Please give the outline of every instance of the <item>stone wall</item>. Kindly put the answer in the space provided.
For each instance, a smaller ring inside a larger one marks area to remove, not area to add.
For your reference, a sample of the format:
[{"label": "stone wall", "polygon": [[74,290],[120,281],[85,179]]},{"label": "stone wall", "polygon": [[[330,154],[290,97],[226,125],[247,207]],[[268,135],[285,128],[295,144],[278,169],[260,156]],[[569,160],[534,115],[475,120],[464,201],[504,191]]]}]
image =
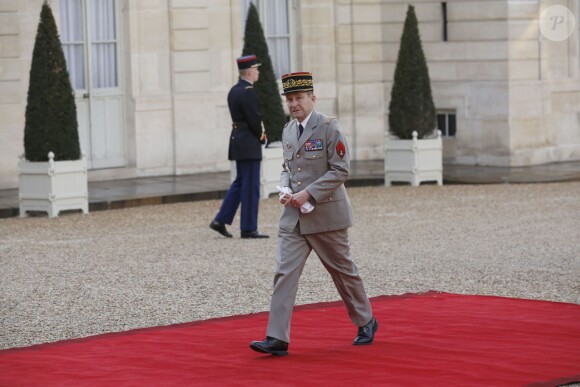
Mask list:
[{"label": "stone wall", "polygon": [[[234,32],[240,40],[241,29],[239,13],[229,8],[230,1],[187,0],[174,0],[142,1],[132,0],[127,13],[129,42],[127,67],[130,81],[127,112],[134,117],[127,122],[130,141],[132,145],[129,171],[136,176],[148,176],[192,173],[227,169],[227,140],[230,129],[230,120],[225,95],[236,79],[235,68],[235,53],[231,48]],[[93,171],[92,178],[114,178],[120,171]],[[241,53],[241,45],[237,43],[235,49]]]},{"label": "stone wall", "polygon": [[31,1],[3,0],[0,4],[0,141],[0,188],[16,187],[18,183],[17,169],[19,156],[23,153],[23,134],[25,122],[25,113],[28,85],[29,72],[32,54],[42,1],[38,0]]},{"label": "stone wall", "polygon": [[[577,1],[561,0],[542,0],[539,7],[515,2],[510,3],[510,93],[509,97],[510,113],[510,165],[515,166],[529,165],[580,159],[580,76],[578,24],[578,5]],[[538,15],[550,5],[563,5],[570,9],[576,18],[576,31],[567,40],[559,42],[550,40],[542,35],[538,36]]]},{"label": "stone wall", "polygon": [[[121,47],[122,55],[119,72],[125,100],[124,123],[126,142],[127,165],[123,168],[91,170],[89,176],[90,181],[143,176],[181,174],[228,169],[227,152],[227,140],[231,127],[226,98],[229,88],[238,80],[235,60],[242,52],[241,6],[239,1],[221,0],[120,0]],[[17,158],[23,151],[23,132],[29,69],[42,0],[25,1],[1,0],[0,5],[0,141],[0,189],[16,187],[18,183]],[[59,25],[59,2],[54,0],[51,5]]]},{"label": "stone wall", "polygon": [[[469,164],[514,166],[580,159],[580,72],[578,30],[564,43],[538,38],[538,17],[541,9],[554,4],[565,5],[578,16],[576,0],[519,1],[507,0],[447,0],[448,41],[443,41],[443,17],[441,1],[418,0],[413,2],[416,8],[423,45],[428,61],[435,103],[437,109],[454,109],[457,114],[457,136],[443,139],[445,162]],[[127,167],[90,171],[89,180],[192,173],[228,170],[227,140],[231,125],[226,99],[228,90],[237,80],[236,58],[242,53],[243,37],[240,0],[119,0],[121,4],[122,48],[121,72],[124,94]],[[383,138],[388,126],[388,106],[407,2],[395,0],[296,0],[292,18],[295,41],[293,71],[313,71],[318,110],[338,117],[343,125],[354,160],[383,158]],[[24,114],[31,56],[42,0],[0,0],[0,177],[0,189],[17,187],[17,158],[23,151]],[[51,4],[58,20],[58,0]]]},{"label": "stone wall", "polygon": [[[448,98],[455,98],[458,115],[458,132],[455,138],[446,140],[446,161],[455,163],[508,166],[519,166],[580,159],[580,128],[577,117],[579,104],[577,95],[580,88],[578,53],[578,30],[565,42],[553,42],[540,35],[538,22],[540,13],[548,6],[556,4],[567,6],[577,17],[578,11],[576,1],[545,1],[539,3],[522,1],[448,2],[449,42],[441,43],[448,47],[465,46],[458,57],[456,52],[451,63],[437,63],[436,51],[441,52],[436,45],[427,43],[427,54],[432,75],[436,106],[441,107],[445,104],[454,105]],[[461,71],[442,80],[443,68],[460,67]],[[452,82],[446,84],[438,81]]]},{"label": "stone wall", "polygon": [[347,134],[354,159],[377,159],[383,157],[383,139],[386,126],[386,111],[388,107],[386,91],[387,73],[388,40],[384,31],[387,22],[384,18],[384,5],[379,1],[357,1],[341,0],[336,2],[336,51],[337,71],[336,78],[338,114]]},{"label": "stone wall", "polygon": [[227,94],[232,85],[237,82],[237,68],[234,60],[242,54],[242,44],[241,7],[238,2],[233,2],[234,6],[230,8],[231,1],[225,0],[173,0],[172,5],[173,20],[171,25],[174,87],[176,147],[176,170],[178,174],[229,169],[227,158],[228,140],[231,129],[231,120],[227,104]]}]

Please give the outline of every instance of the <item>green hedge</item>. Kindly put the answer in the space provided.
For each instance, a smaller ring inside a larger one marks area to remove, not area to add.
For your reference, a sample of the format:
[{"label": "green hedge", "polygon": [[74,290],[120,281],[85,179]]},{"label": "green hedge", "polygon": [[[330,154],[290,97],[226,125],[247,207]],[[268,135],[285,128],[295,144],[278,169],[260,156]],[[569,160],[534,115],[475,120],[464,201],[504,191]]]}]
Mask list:
[{"label": "green hedge", "polygon": [[55,160],[76,160],[81,158],[75,100],[66,64],[55,21],[50,7],[45,0],[42,7],[33,53],[30,74],[30,79],[25,117],[24,143],[25,157],[28,161],[47,161],[49,151],[55,153]]},{"label": "green hedge", "polygon": [[400,44],[389,108],[389,131],[401,139],[412,139],[412,131],[417,131],[419,139],[430,134],[436,127],[436,113],[432,97],[428,68],[422,48],[418,27],[418,23],[413,6],[409,6],[406,17]]},{"label": "green hedge", "polygon": [[281,140],[282,132],[283,127],[287,121],[282,105],[282,99],[278,87],[267,45],[264,33],[260,22],[258,12],[254,5],[250,4],[246,21],[246,26],[244,36],[244,45],[242,55],[255,54],[259,63],[261,63],[259,79],[254,86],[257,93],[264,124],[269,143],[270,142]]}]

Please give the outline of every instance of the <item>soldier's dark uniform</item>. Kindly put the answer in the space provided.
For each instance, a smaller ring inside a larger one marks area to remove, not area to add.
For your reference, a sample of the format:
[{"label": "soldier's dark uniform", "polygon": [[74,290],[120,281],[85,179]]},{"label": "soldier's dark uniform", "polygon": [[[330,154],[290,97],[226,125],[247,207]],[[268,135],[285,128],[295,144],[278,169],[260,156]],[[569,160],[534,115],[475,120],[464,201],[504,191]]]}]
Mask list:
[{"label": "soldier's dark uniform", "polygon": [[[214,222],[219,222],[218,226],[210,227],[226,236],[231,236],[225,229],[224,224],[231,225],[238,207],[241,202],[241,217],[240,222],[241,236],[245,238],[268,237],[257,232],[260,180],[260,168],[262,157],[261,139],[262,133],[262,120],[256,92],[251,83],[241,78],[239,82],[231,88],[227,100],[233,124],[229,142],[228,158],[236,162],[237,175],[226,195],[219,211],[215,218]],[[258,66],[255,55],[240,57],[237,61],[240,70]]]},{"label": "soldier's dark uniform", "polygon": [[256,92],[252,85],[246,80],[240,79],[238,83],[232,87],[228,95],[228,104],[233,124],[229,145],[229,160],[262,160],[262,150],[260,140],[262,130],[261,123],[261,116]]}]

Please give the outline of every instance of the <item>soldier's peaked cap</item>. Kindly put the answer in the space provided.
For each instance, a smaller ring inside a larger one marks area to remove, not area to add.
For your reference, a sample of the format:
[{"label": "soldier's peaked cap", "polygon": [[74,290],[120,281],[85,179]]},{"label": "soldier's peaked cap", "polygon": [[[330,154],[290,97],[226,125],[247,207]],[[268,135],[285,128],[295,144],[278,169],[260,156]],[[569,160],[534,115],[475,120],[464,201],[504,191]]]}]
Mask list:
[{"label": "soldier's peaked cap", "polygon": [[296,73],[283,74],[281,78],[282,82],[283,90],[282,96],[288,94],[295,92],[300,92],[313,91],[313,80],[311,72],[296,72]]},{"label": "soldier's peaked cap", "polygon": [[247,68],[257,67],[261,65],[261,64],[257,62],[257,58],[256,55],[247,55],[239,58],[237,58],[237,63],[239,71],[240,70],[249,69]]}]

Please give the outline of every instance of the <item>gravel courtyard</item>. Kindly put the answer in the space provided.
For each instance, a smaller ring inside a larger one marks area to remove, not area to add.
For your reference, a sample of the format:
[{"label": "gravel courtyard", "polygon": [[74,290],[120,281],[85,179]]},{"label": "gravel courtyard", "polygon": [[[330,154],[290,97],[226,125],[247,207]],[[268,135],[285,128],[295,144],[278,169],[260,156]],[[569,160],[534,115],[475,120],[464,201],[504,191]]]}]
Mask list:
[{"label": "gravel courtyard", "polygon": [[[281,206],[275,197],[260,202],[259,229],[272,237],[264,240],[240,240],[238,217],[229,229],[235,236],[226,240],[207,227],[222,202],[215,200],[96,212],[87,215],[71,214],[56,218],[0,219],[0,348],[8,348],[111,332],[268,310],[273,277],[277,224]],[[367,187],[349,189],[356,222],[350,233],[353,257],[359,268],[369,296],[388,295],[434,290],[470,294],[481,294],[580,303],[580,182],[518,185],[479,185]],[[297,304],[337,300],[338,295],[329,276],[313,253],[302,275]],[[256,338],[264,335],[265,327],[256,327]]]}]

